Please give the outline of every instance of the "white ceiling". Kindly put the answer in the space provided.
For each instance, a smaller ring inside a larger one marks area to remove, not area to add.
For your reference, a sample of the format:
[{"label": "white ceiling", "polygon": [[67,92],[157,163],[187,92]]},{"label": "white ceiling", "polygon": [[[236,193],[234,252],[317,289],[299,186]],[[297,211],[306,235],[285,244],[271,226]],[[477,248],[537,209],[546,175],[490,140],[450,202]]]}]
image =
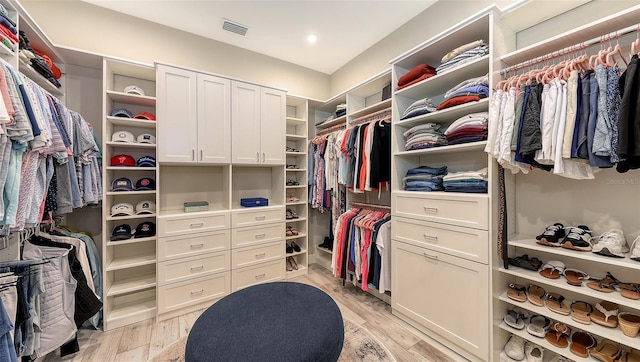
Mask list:
[{"label": "white ceiling", "polygon": [[[243,48],[325,73],[331,74],[352,59],[436,2],[438,0],[397,0],[393,1],[347,0],[327,0],[323,1],[301,0],[276,1],[264,0],[243,0],[227,1],[205,0],[82,0],[96,5]],[[245,37],[221,29],[223,17],[249,28]],[[319,40],[313,45],[306,43],[308,33],[315,33]]]}]

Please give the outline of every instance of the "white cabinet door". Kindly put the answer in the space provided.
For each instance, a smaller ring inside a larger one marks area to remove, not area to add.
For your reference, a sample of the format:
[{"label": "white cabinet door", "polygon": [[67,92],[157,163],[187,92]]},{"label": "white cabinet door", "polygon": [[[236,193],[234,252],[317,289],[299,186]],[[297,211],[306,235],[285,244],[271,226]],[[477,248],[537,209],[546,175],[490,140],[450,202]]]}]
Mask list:
[{"label": "white cabinet door", "polygon": [[262,163],[280,165],[284,165],[286,161],[285,157],[286,141],[286,94],[282,91],[266,88],[261,88],[261,95],[261,157]]},{"label": "white cabinet door", "polygon": [[260,141],[260,135],[261,131],[260,126],[260,87],[245,83],[232,81],[231,85],[232,89],[232,159],[233,163],[249,164],[257,164],[262,163]]},{"label": "white cabinet door", "polygon": [[399,314],[414,321],[435,334],[436,339],[443,338],[483,360],[489,360],[489,297],[488,266],[393,240],[392,245],[392,307],[394,314]]},{"label": "white cabinet door", "polygon": [[162,65],[158,65],[157,72],[157,126],[158,162],[167,162],[196,163],[197,138],[196,93],[196,73],[185,70]]},{"label": "white cabinet door", "polygon": [[230,80],[203,74],[197,74],[197,100],[198,140],[197,159],[199,163],[229,163],[231,152],[231,129],[230,96]]}]

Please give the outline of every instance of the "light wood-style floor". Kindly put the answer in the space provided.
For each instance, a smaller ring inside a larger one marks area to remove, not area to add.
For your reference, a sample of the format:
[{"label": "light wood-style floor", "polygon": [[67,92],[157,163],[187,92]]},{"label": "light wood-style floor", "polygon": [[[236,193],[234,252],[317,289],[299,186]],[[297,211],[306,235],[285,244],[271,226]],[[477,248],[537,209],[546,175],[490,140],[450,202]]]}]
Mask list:
[{"label": "light wood-style floor", "polygon": [[[341,280],[334,278],[329,271],[319,266],[312,265],[308,275],[297,278],[292,281],[313,285],[328,293],[337,303],[344,317],[365,328],[381,341],[399,362],[410,361],[433,361],[441,362],[456,361],[428,343],[422,334],[391,314],[391,307],[377,298],[351,285],[342,286]],[[167,346],[189,333],[190,329],[202,311],[198,311],[161,322],[148,320],[106,332],[83,329],[79,331],[80,352],[60,359],[58,350],[38,360],[44,361],[84,361],[97,362],[124,361],[129,362],[146,361],[154,357]]]}]

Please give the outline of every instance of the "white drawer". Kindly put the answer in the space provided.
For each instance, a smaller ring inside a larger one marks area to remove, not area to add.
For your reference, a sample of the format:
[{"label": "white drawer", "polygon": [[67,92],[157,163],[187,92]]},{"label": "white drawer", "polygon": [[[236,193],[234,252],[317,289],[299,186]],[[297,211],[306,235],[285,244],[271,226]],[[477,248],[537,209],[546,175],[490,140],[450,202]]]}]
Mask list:
[{"label": "white drawer", "polygon": [[283,280],[285,275],[285,260],[283,257],[282,259],[250,267],[234,270],[232,272],[232,290],[235,291],[253,285],[269,282]]},{"label": "white drawer", "polygon": [[219,299],[230,293],[231,281],[231,277],[230,272],[223,272],[211,276],[174,284],[159,287],[157,296],[158,306],[158,314],[159,314],[186,307],[190,305],[201,303],[208,300]]},{"label": "white drawer", "polygon": [[255,245],[278,240],[284,239],[285,235],[285,223],[279,223],[264,226],[237,228],[239,229],[232,229],[232,248],[243,247]]},{"label": "white drawer", "polygon": [[194,234],[189,234],[184,236],[162,237],[158,239],[158,261],[168,260],[198,255],[202,255],[203,253],[216,252],[230,249],[231,239],[230,234],[230,230],[224,230],[215,232]]},{"label": "white drawer", "polygon": [[480,229],[488,230],[488,216],[489,212],[488,197],[486,194],[471,195],[467,194],[453,193],[449,195],[409,192],[395,192],[393,195],[394,216],[403,217]]},{"label": "white drawer", "polygon": [[164,285],[222,272],[230,269],[231,260],[230,251],[222,251],[224,252],[213,253],[200,256],[185,258],[162,262],[158,264],[158,285]]},{"label": "white drawer", "polygon": [[284,257],[284,252],[285,246],[284,239],[266,244],[243,248],[233,249],[232,252],[232,265],[233,269],[245,267],[256,264],[279,259]]},{"label": "white drawer", "polygon": [[192,215],[188,213],[179,215],[161,216],[158,217],[158,237],[171,236],[177,236],[189,233],[199,233],[224,229],[229,228],[230,222],[230,217],[229,212],[218,212],[214,213],[195,213]]},{"label": "white drawer", "polygon": [[259,225],[283,221],[285,220],[285,214],[284,207],[256,207],[254,208],[233,210],[231,220],[233,228],[239,227]]},{"label": "white drawer", "polygon": [[392,218],[392,223],[391,230],[393,239],[411,244],[420,247],[424,247],[433,250],[460,257],[485,264],[488,264],[489,247],[488,231],[435,223],[402,218]]}]

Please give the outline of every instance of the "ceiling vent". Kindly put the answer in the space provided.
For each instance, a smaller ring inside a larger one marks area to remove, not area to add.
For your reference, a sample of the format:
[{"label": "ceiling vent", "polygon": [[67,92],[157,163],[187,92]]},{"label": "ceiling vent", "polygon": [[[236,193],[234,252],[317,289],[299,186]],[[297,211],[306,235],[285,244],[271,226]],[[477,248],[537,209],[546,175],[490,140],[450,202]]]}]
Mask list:
[{"label": "ceiling vent", "polygon": [[222,29],[245,37],[247,30],[248,32],[248,28],[239,24],[234,22],[227,19],[223,19],[223,22]]}]

